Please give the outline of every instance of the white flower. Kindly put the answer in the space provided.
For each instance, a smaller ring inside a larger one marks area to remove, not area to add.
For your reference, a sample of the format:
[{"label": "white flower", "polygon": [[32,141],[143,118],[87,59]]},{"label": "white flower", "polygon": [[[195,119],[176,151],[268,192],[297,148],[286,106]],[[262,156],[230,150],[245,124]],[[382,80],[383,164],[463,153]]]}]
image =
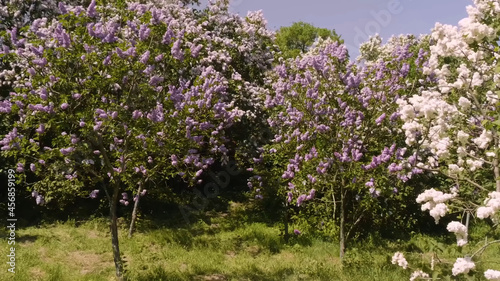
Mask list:
[{"label": "white flower", "polygon": [[481,219],[484,219],[489,217],[495,213],[493,209],[494,208],[486,207],[479,207],[477,210],[477,217]]},{"label": "white flower", "polygon": [[477,138],[476,138],[473,140],[474,142],[479,148],[484,149],[485,149],[492,140],[493,138],[492,133],[491,131],[483,130],[482,134]]},{"label": "white flower", "polygon": [[426,190],[422,193],[416,199],[417,203],[423,203],[422,208],[421,206],[422,211],[429,210],[429,214],[435,219],[436,224],[439,224],[439,219],[445,215],[449,208],[444,203],[452,199],[458,195],[456,194],[449,194],[438,191],[434,189],[429,189],[431,190]]},{"label": "white flower", "polygon": [[500,271],[494,270],[488,269],[490,270],[488,270],[484,272],[484,276],[485,276],[487,280],[500,281]]},{"label": "white flower", "polygon": [[401,252],[397,252],[393,255],[392,260],[392,264],[396,264],[401,267],[405,269],[408,267],[408,263],[405,258],[403,254]]},{"label": "white flower", "polygon": [[466,110],[470,108],[471,104],[471,103],[468,99],[464,97],[460,97],[458,101],[459,106],[464,110]]},{"label": "white flower", "polygon": [[448,172],[450,176],[454,176],[460,174],[464,169],[455,164],[449,164],[448,167]]},{"label": "white flower", "polygon": [[445,216],[448,210],[448,209],[447,205],[443,203],[439,203],[433,208],[429,211],[429,214],[435,219],[435,223],[438,224],[440,219],[440,218]]},{"label": "white flower", "polygon": [[468,243],[467,242],[467,238],[468,234],[467,227],[461,223],[456,221],[451,221],[447,226],[447,230],[450,232],[455,233],[457,240],[457,244],[459,247],[463,246]]},{"label": "white flower", "polygon": [[479,207],[477,210],[477,217],[481,219],[483,219],[487,218],[491,216],[496,212],[500,210],[500,192],[492,192],[488,194],[488,198],[484,201],[485,207]]},{"label": "white flower", "polygon": [[473,75],[473,77],[471,85],[474,87],[474,86],[478,86],[482,85],[483,81],[479,73],[475,72]]},{"label": "white flower", "polygon": [[481,160],[477,160],[467,159],[466,162],[469,166],[470,171],[474,171],[479,168],[481,168],[484,162]]},{"label": "white flower", "polygon": [[471,136],[465,132],[461,130],[457,133],[457,138],[460,143],[464,144],[469,140],[467,139]]},{"label": "white flower", "polygon": [[417,280],[423,278],[421,279],[426,279],[430,277],[428,274],[420,270],[416,270],[418,271],[414,271],[411,275],[410,280],[411,281]]},{"label": "white flower", "polygon": [[469,259],[471,258],[464,259],[466,258],[458,258],[454,264],[452,271],[452,275],[455,276],[459,275],[460,274],[466,274],[471,270],[475,268],[475,264]]},{"label": "white flower", "polygon": [[489,157],[495,157],[496,155],[496,153],[494,152],[489,151],[491,152],[486,152],[486,156]]}]

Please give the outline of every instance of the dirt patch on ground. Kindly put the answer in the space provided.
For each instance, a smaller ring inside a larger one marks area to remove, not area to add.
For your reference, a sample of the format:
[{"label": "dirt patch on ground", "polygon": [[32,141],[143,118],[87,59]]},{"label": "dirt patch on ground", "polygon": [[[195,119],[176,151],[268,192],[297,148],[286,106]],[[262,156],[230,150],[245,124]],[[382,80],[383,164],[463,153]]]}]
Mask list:
[{"label": "dirt patch on ground", "polygon": [[81,251],[75,251],[77,252],[72,252],[68,254],[68,259],[71,260],[73,265],[79,269],[81,274],[84,275],[93,272],[98,272],[105,269],[109,267],[113,267],[113,262],[111,262],[112,258],[107,255],[98,255],[98,254]]},{"label": "dirt patch on ground", "polygon": [[261,248],[258,246],[250,246],[246,248],[245,251],[249,253],[250,255],[254,257],[258,255],[261,252]]},{"label": "dirt patch on ground", "polygon": [[40,269],[35,267],[30,269],[30,274],[34,279],[32,280],[45,280],[46,274],[43,270]]},{"label": "dirt patch on ground", "polygon": [[91,230],[87,232],[86,235],[89,239],[93,239],[98,238],[100,237],[100,233],[97,231]]},{"label": "dirt patch on ground", "polygon": [[231,251],[227,251],[226,254],[227,257],[231,258],[235,258],[237,254],[235,253],[237,252]]},{"label": "dirt patch on ground", "polygon": [[296,257],[293,253],[289,252],[283,252],[276,255],[273,257],[275,258],[283,262],[283,263],[290,262],[294,262],[296,258]]},{"label": "dirt patch on ground", "polygon": [[44,261],[50,260],[50,256],[47,253],[47,249],[44,247],[40,247],[38,250],[40,259]]},{"label": "dirt patch on ground", "polygon": [[213,275],[197,276],[196,276],[194,280],[199,281],[224,281],[228,280],[227,277],[221,274],[211,274]]},{"label": "dirt patch on ground", "polygon": [[179,266],[179,270],[182,272],[186,272],[188,269],[188,265],[184,263],[183,263]]}]

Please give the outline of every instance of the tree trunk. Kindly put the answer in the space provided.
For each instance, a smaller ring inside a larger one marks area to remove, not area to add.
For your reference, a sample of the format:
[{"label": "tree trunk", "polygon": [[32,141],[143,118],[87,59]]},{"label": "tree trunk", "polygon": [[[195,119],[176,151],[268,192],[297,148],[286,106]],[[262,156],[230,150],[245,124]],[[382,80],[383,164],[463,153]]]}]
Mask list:
[{"label": "tree trunk", "polygon": [[340,255],[340,259],[343,260],[345,253],[345,219],[344,202],[345,200],[343,191],[341,188],[340,217],[340,222],[339,241]]},{"label": "tree trunk", "polygon": [[129,230],[128,237],[131,238],[133,234],[135,226],[135,222],[137,218],[137,215],[140,197],[140,193],[142,189],[142,182],[139,182],[139,187],[138,187],[136,200],[134,206]]},{"label": "tree trunk", "polygon": [[285,207],[284,224],[284,235],[285,243],[288,243],[289,239],[288,219],[288,202],[286,202]]},{"label": "tree trunk", "polygon": [[118,281],[124,281],[123,270],[123,263],[121,259],[119,247],[119,243],[117,223],[117,207],[119,192],[118,183],[116,183],[113,190],[113,194],[112,199],[110,203],[110,218],[111,220],[110,227],[112,243],[113,254],[116,272],[116,276]]},{"label": "tree trunk", "polygon": [[499,192],[500,192],[500,173],[499,162],[498,155],[496,155],[493,162],[494,168],[494,172],[496,187],[496,191]]}]

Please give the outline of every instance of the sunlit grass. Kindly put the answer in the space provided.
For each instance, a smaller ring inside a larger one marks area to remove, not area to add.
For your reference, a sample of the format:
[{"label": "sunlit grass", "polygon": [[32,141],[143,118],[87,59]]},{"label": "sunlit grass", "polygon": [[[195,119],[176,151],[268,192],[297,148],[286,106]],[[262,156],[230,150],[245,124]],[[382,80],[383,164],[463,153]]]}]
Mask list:
[{"label": "sunlit grass", "polygon": [[[441,240],[423,236],[415,236],[411,241],[380,243],[370,239],[350,245],[343,266],[338,257],[338,245],[334,243],[311,237],[306,233],[293,237],[288,244],[280,237],[280,227],[257,223],[242,223],[235,227],[228,225],[230,218],[214,218],[210,225],[202,221],[187,228],[160,228],[151,230],[143,229],[130,240],[126,235],[126,224],[121,224],[120,245],[126,266],[128,280],[189,280],[393,280],[408,280],[412,270],[404,270],[391,264],[390,260],[394,251],[403,251],[413,268],[430,271],[432,256],[426,252],[435,252],[445,269],[449,271],[455,258],[462,254],[453,245],[453,239]],[[88,221],[78,225],[73,221],[17,230],[16,257],[16,275],[7,272],[7,266],[4,262],[0,280],[17,280],[21,281],[46,280],[68,281],[87,280],[114,280],[114,267],[111,251],[110,239],[106,219]],[[484,262],[478,265],[478,269],[489,267],[500,268],[498,254],[500,247],[494,246],[482,254]]]}]

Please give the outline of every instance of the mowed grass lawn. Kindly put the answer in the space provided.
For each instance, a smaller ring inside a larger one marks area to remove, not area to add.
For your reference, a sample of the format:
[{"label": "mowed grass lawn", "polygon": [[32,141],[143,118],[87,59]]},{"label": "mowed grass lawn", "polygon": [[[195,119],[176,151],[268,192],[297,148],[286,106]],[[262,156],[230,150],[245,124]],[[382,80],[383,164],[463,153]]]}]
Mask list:
[{"label": "mowed grass lawn", "polygon": [[[288,244],[280,236],[280,227],[257,223],[234,222],[229,215],[212,219],[209,224],[202,221],[187,228],[141,227],[131,240],[127,236],[127,225],[122,222],[120,232],[120,247],[125,260],[128,280],[166,281],[183,280],[353,280],[409,280],[412,269],[404,270],[390,263],[393,252],[399,250],[404,252],[413,268],[429,269],[432,255],[425,252],[429,250],[437,252],[439,260],[449,272],[455,258],[461,255],[452,244],[452,239],[448,244],[436,241],[428,237],[419,236],[405,242],[393,242],[382,245],[370,240],[350,245],[343,266],[338,257],[338,247],[336,243],[310,237],[307,233],[292,237]],[[101,218],[79,223],[71,221],[18,229],[16,233],[16,274],[7,273],[8,265],[3,261],[0,280],[34,281],[39,280],[69,281],[86,280],[114,280],[114,267],[107,221]],[[479,267],[487,266],[500,268],[500,247],[496,245],[487,249],[483,254],[484,261]],[[8,249],[6,239],[3,249]],[[468,280],[484,280],[479,277]],[[1,255],[5,261],[7,255]]]}]

